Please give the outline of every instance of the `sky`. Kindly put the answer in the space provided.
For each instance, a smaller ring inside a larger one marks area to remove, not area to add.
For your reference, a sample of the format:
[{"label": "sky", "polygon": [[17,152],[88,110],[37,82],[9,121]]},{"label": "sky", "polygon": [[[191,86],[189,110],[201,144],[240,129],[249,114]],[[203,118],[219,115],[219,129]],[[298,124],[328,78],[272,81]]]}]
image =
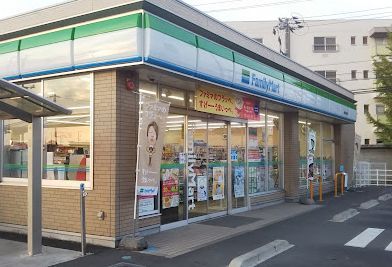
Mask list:
[{"label": "sky", "polygon": [[[340,18],[349,19],[365,19],[369,18],[392,19],[392,0],[374,0],[370,1],[354,0],[255,0],[185,0],[183,1],[203,11],[221,21],[244,21],[267,20],[276,20],[280,17],[288,17],[295,16],[306,20],[329,19],[336,19]],[[66,1],[62,0],[3,0],[0,12],[0,20],[9,17]]]}]

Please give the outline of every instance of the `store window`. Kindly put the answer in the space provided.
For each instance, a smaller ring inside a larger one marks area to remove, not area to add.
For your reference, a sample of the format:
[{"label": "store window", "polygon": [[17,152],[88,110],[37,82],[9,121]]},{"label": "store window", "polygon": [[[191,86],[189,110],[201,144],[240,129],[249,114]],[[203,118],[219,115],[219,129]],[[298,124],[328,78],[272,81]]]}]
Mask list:
[{"label": "store window", "polygon": [[281,120],[279,114],[270,112],[268,112],[267,119],[267,143],[268,141],[266,157],[267,155],[268,175],[268,190],[276,190],[282,188],[281,180],[283,167],[283,163],[281,160],[281,155],[280,151],[281,147],[280,137],[281,129],[281,124],[280,126]]},{"label": "store window", "polygon": [[152,83],[144,81],[140,81],[139,84],[139,93],[143,94],[144,95],[154,97],[156,98],[157,96],[157,84]]},{"label": "store window", "polygon": [[[31,134],[30,124],[18,119],[12,120],[4,120],[4,134],[3,167],[3,178],[27,178],[27,173],[29,138]],[[33,83],[29,83],[21,84],[24,88],[32,92],[42,96],[41,82],[35,82]]]},{"label": "store window", "polygon": [[170,102],[171,106],[184,107],[186,107],[186,103],[187,104],[185,100],[186,98],[186,91],[184,90],[176,89],[171,87],[165,86],[161,86],[160,91],[160,99],[164,101]]},{"label": "store window", "polygon": [[248,126],[248,190],[250,195],[259,193],[267,191],[268,185],[266,179],[266,163],[265,148],[266,142],[265,140],[266,136],[265,129],[266,131],[265,122],[265,114],[260,114],[260,121],[249,121]]},{"label": "store window", "polygon": [[59,78],[44,80],[44,97],[49,99],[58,104],[73,111],[71,115],[65,115],[48,117],[44,119],[44,143],[46,147],[46,153],[44,153],[44,179],[51,180],[65,180],[88,181],[90,172],[90,158],[91,154],[90,131],[91,120],[90,107],[90,97],[91,75],[77,75],[63,78]]}]

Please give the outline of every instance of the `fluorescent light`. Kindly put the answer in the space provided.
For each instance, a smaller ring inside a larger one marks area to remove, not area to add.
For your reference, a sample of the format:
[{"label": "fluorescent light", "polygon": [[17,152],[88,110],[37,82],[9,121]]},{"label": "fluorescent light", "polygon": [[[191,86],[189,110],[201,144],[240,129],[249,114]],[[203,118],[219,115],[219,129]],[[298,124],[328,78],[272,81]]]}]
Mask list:
[{"label": "fluorescent light", "polygon": [[187,122],[201,122],[201,120],[190,120]]},{"label": "fluorescent light", "polygon": [[170,131],[175,131],[182,130],[182,128],[170,128],[166,130]]},{"label": "fluorescent light", "polygon": [[166,97],[166,94],[164,93],[161,94],[162,97]]},{"label": "fluorescent light", "polygon": [[90,117],[90,115],[71,115],[67,116],[58,116],[48,117],[48,120],[57,119],[62,119],[66,118],[70,119],[75,118],[83,118]]},{"label": "fluorescent light", "polygon": [[272,115],[268,115],[266,116],[270,118],[274,118],[278,119],[280,117]]},{"label": "fluorescent light", "polygon": [[167,124],[178,123],[183,123],[183,120],[179,120],[175,121],[167,121]]},{"label": "fluorescent light", "polygon": [[182,118],[185,116],[183,115],[172,115],[170,116],[166,117],[168,118]]},{"label": "fluorescent light", "polygon": [[167,97],[169,98],[182,101],[185,99],[182,97],[170,95]]},{"label": "fluorescent light", "polygon": [[298,123],[303,124],[311,125],[311,123],[309,122],[306,123],[305,121],[298,121]]},{"label": "fluorescent light", "polygon": [[142,89],[139,89],[139,92],[142,93],[148,94],[156,96],[156,92],[154,92]]},{"label": "fluorescent light", "polygon": [[171,125],[166,125],[167,128],[172,127],[182,127],[182,124],[175,124]]},{"label": "fluorescent light", "polygon": [[84,125],[90,125],[89,123],[77,122],[68,121],[56,120],[47,120],[48,123],[54,123],[69,124]]},{"label": "fluorescent light", "polygon": [[224,126],[227,124],[223,123],[208,123],[209,126]]},{"label": "fluorescent light", "polygon": [[89,106],[82,106],[78,107],[69,107],[66,109],[75,110],[84,109],[88,109],[91,107]]}]

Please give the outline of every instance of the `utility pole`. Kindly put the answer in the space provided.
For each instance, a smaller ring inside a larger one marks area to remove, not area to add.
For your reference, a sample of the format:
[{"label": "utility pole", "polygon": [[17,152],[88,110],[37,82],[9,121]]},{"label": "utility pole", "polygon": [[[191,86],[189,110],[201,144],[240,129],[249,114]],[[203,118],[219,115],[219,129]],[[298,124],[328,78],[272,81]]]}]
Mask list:
[{"label": "utility pole", "polygon": [[[278,18],[279,21],[278,24],[273,27],[273,33],[274,35],[278,34],[278,40],[280,48],[280,53],[288,57],[290,57],[290,33],[295,33],[293,32],[304,27],[304,23],[303,19],[302,21],[297,17],[293,16],[289,18]],[[285,51],[282,50],[282,43],[280,35],[280,31],[284,31],[285,35]]]}]

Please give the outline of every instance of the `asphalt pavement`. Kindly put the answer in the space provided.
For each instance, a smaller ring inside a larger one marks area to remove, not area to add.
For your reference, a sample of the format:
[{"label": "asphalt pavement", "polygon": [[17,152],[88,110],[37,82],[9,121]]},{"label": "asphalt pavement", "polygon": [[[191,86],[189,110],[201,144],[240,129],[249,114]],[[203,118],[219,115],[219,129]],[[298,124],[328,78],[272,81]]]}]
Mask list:
[{"label": "asphalt pavement", "polygon": [[[233,259],[277,240],[284,240],[293,246],[283,252],[276,255],[257,266],[346,266],[350,267],[366,266],[373,267],[392,266],[392,251],[386,250],[392,241],[392,199],[378,201],[380,196],[392,193],[392,188],[376,187],[365,187],[352,192],[347,192],[340,198],[327,197],[325,201],[321,203],[323,207],[301,215],[258,229],[244,233],[172,258],[152,255],[144,253],[116,249],[96,248],[92,255],[54,266],[70,267],[81,266],[109,267],[150,266],[170,267],[177,266],[228,266]],[[349,209],[355,209],[357,213],[352,213],[354,217],[348,217],[340,222],[333,221],[333,217]]]}]

